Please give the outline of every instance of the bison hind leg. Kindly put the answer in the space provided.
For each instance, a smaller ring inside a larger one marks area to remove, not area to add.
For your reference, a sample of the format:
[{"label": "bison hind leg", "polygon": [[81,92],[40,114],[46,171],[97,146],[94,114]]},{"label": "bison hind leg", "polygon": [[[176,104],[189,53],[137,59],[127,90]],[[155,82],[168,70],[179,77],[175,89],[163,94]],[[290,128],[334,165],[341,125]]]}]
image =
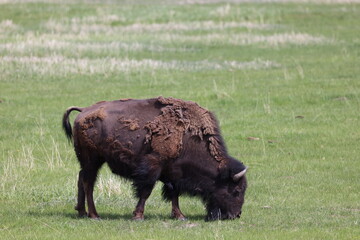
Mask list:
[{"label": "bison hind leg", "polygon": [[87,213],[85,207],[85,193],[83,183],[83,170],[81,170],[79,171],[78,182],[78,191],[77,204],[74,209],[78,211],[78,215],[79,217],[83,217],[87,216]]},{"label": "bison hind leg", "polygon": [[[81,171],[79,172],[78,187],[78,202],[75,208],[78,212],[79,216],[83,216],[87,215],[90,218],[95,219],[99,219],[99,215],[97,213],[93,197],[93,193],[94,187],[96,180],[98,171],[101,167],[105,161],[95,152],[85,151],[81,151],[77,156],[81,166]],[[85,201],[86,199],[88,209],[88,213],[86,213],[85,206]]]}]

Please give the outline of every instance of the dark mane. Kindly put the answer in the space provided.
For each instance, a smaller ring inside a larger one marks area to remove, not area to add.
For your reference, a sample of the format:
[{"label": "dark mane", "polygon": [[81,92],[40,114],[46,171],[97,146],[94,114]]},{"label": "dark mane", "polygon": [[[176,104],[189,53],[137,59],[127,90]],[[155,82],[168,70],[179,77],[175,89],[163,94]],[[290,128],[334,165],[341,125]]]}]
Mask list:
[{"label": "dark mane", "polygon": [[221,134],[218,121],[216,117],[213,113],[209,112],[208,113],[208,114],[211,119],[213,127],[213,133],[208,135],[207,136],[208,144],[208,148],[210,152],[210,153],[215,159],[221,163],[225,163],[224,161],[228,156],[226,146]]}]

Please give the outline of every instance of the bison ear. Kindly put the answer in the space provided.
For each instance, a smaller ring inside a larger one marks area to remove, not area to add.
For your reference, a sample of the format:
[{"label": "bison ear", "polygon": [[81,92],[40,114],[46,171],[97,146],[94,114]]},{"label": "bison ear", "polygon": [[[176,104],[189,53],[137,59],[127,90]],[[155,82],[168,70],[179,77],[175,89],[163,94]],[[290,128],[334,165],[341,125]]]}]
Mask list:
[{"label": "bison ear", "polygon": [[233,176],[233,180],[234,182],[238,182],[245,174],[248,168],[247,166],[245,169],[238,173],[237,173]]}]

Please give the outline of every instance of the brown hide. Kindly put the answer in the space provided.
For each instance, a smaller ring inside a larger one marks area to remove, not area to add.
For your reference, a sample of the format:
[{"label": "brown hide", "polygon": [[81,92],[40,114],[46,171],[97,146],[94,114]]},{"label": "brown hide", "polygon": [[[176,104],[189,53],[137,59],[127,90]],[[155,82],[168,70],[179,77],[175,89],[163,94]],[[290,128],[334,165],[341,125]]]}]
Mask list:
[{"label": "brown hide", "polygon": [[77,139],[77,144],[84,144],[88,147],[103,151],[119,148],[120,142],[116,140],[121,139],[121,149],[126,151],[140,153],[142,144],[150,144],[152,149],[159,154],[162,159],[172,159],[178,157],[182,149],[184,134],[188,132],[193,136],[197,136],[202,140],[206,137],[210,154],[220,163],[225,160],[224,154],[224,149],[219,141],[215,136],[219,134],[217,123],[214,117],[211,113],[194,102],[171,98],[166,98],[160,97],[156,99],[142,100],[122,100],[110,102],[101,102],[84,109],[78,116],[75,123],[75,139]]}]

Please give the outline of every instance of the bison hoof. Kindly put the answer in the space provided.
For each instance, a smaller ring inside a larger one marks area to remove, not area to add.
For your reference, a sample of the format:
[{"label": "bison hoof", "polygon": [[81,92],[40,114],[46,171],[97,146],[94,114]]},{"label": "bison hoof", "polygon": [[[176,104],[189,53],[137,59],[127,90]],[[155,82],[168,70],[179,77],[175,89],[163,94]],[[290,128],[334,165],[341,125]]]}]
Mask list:
[{"label": "bison hoof", "polygon": [[86,217],[87,215],[87,213],[85,209],[80,209],[79,207],[75,206],[75,210],[79,211],[78,212],[78,217]]},{"label": "bison hoof", "polygon": [[101,220],[101,218],[96,214],[88,214],[88,218],[89,218],[93,220]]},{"label": "bison hoof", "polygon": [[143,221],[144,219],[144,215],[143,214],[135,213],[134,212],[134,217],[133,215],[132,220],[137,221]]},{"label": "bison hoof", "polygon": [[79,212],[78,215],[78,217],[83,218],[87,217],[87,213],[85,212]]},{"label": "bison hoof", "polygon": [[135,216],[131,218],[133,219],[131,220],[136,221],[143,221],[144,219],[144,217]]},{"label": "bison hoof", "polygon": [[186,221],[187,219],[184,215],[180,214],[179,215],[172,213],[171,216],[171,218],[181,221]]}]

